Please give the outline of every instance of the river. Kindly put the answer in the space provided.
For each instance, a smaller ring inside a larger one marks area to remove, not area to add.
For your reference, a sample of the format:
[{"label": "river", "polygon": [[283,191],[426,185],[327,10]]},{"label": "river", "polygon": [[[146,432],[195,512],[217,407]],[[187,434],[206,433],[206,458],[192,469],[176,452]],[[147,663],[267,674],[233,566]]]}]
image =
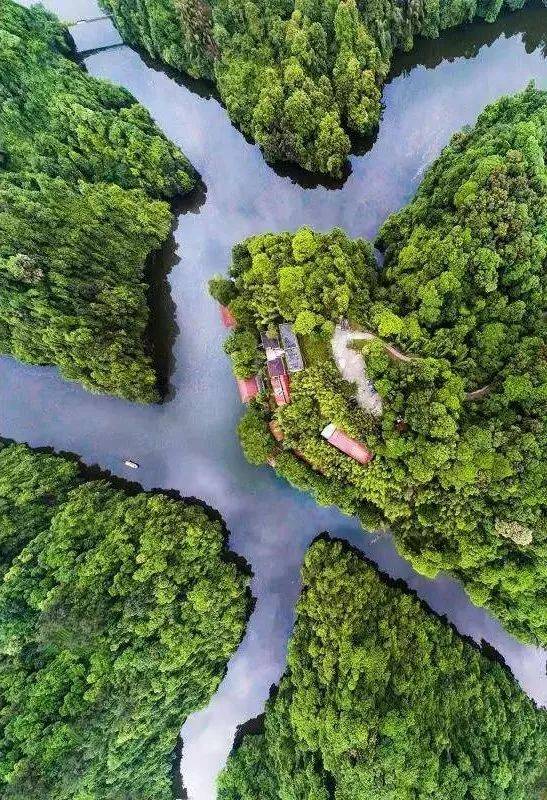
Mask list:
[{"label": "river", "polygon": [[[455,130],[473,121],[484,105],[502,94],[522,89],[531,79],[547,87],[545,8],[537,5],[490,26],[480,25],[452,32],[437,42],[420,42],[412,54],[398,58],[384,93],[385,112],[375,144],[351,158],[352,171],[343,186],[326,186],[293,170],[276,171],[266,164],[257,148],[244,140],[206,86],[168,75],[125,46],[94,52],[84,59],[90,73],[124,85],[148,108],[166,134],[182,148],[202,175],[204,187],[182,209],[164,259],[171,272],[161,294],[164,311],[173,308],[177,330],[171,336],[168,312],[162,323],[165,341],[172,344],[171,397],[161,405],[146,407],[92,394],[59,378],[55,369],[25,366],[7,358],[0,359],[0,431],[4,437],[79,454],[84,461],[141,482],[145,488],[162,487],[200,498],[219,510],[231,531],[230,547],[248,561],[254,572],[252,591],[258,600],[243,643],[231,661],[225,679],[209,706],[189,718],[183,728],[182,776],[191,800],[214,800],[216,776],[231,748],[237,726],[262,712],[270,687],[281,675],[299,587],[299,571],[304,552],[317,533],[325,529],[359,547],[388,574],[402,579],[437,612],[445,614],[461,633],[489,642],[503,657],[522,686],[539,702],[547,704],[546,652],[519,644],[482,610],[473,606],[457,584],[444,576],[432,582],[417,575],[395,552],[390,538],[365,535],[356,522],[333,509],[319,509],[309,497],[291,488],[268,468],[256,469],[244,461],[234,431],[242,408],[221,342],[224,335],[216,306],[207,295],[206,282],[213,273],[226,271],[233,243],[265,230],[293,229],[303,224],[326,230],[338,224],[350,234],[373,237],[383,219],[410,199],[428,165]],[[100,14],[95,0],[50,0],[45,4],[68,20]],[[73,30],[82,49],[99,46],[81,24]],[[137,474],[123,467],[126,457],[142,464]],[[113,44],[112,31],[103,30],[105,44]]]}]

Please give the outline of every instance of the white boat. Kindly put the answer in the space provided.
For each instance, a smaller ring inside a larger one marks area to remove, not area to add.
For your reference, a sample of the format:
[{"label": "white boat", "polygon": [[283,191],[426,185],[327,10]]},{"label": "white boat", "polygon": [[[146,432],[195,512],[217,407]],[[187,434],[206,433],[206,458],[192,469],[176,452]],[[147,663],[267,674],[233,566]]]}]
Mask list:
[{"label": "white boat", "polygon": [[124,460],[124,465],[132,469],[139,469],[139,464],[131,460]]}]

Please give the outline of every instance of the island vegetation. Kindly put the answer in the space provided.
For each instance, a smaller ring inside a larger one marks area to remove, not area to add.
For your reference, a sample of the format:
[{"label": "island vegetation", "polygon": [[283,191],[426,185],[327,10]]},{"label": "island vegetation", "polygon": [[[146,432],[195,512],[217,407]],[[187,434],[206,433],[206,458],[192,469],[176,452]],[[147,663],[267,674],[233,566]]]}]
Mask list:
[{"label": "island vegetation", "polygon": [[[268,462],[294,485],[312,492],[319,504],[337,504],[345,513],[357,515],[366,529],[391,529],[398,549],[420,573],[433,577],[446,570],[461,581],[474,602],[491,610],[512,633],[523,640],[547,644],[547,532],[545,522],[547,403],[545,262],[547,254],[547,93],[531,87],[516,96],[503,98],[483,111],[475,127],[457,134],[428,171],[413,202],[386,221],[376,242],[385,252],[385,266],[378,271],[370,243],[350,240],[340,229],[318,234],[305,227],[297,232],[258,235],[235,247],[229,280],[217,276],[211,283],[211,293],[231,311],[238,325],[225,344],[239,379],[256,374],[269,378],[259,335],[275,336],[281,322],[291,323],[304,355],[305,369],[291,374],[290,402],[277,403],[269,390],[253,399],[239,429],[244,452],[252,463]],[[346,380],[343,366],[360,356],[360,373]],[[373,460],[352,458],[346,454],[358,441]],[[345,436],[341,451],[328,440],[333,426]],[[340,357],[340,342],[348,344]]]},{"label": "island vegetation", "polygon": [[88,76],[72,57],[67,31],[54,16],[37,6],[26,10],[11,0],[0,0],[0,352],[32,364],[57,366],[65,378],[76,380],[91,390],[145,402],[159,400],[155,370],[147,338],[148,312],[145,261],[169,236],[172,221],[168,201],[193,189],[195,181],[194,171],[183,154],[163,136],[147,112],[126,90]]},{"label": "island vegetation", "polygon": [[152,56],[192,76],[214,80],[231,119],[261,147],[268,161],[293,161],[306,169],[339,177],[343,172],[351,148],[350,135],[370,136],[378,124],[381,111],[381,93],[395,50],[411,50],[416,36],[436,38],[446,29],[478,19],[493,22],[502,10],[520,9],[526,0],[488,0],[484,3],[474,0],[358,2],[350,0],[221,0],[101,0],[102,6],[111,13],[125,41],[145,48]]},{"label": "island vegetation", "polygon": [[302,572],[303,590],[298,604],[296,623],[288,649],[287,670],[267,705],[262,732],[244,734],[219,779],[218,800],[275,800],[301,798],[352,800],[441,800],[539,800],[538,788],[547,757],[547,712],[536,707],[492,653],[484,652],[464,639],[443,620],[437,618],[406,590],[382,577],[361,556],[342,543],[319,538],[308,550]]},{"label": "island vegetation", "polygon": [[242,638],[250,605],[247,574],[227,558],[224,527],[218,516],[198,503],[115,485],[111,480],[87,478],[72,458],[5,443],[0,448],[0,795],[5,800],[74,800],[146,798],[172,800],[173,753],[184,717],[207,704],[221,681],[227,662]]}]

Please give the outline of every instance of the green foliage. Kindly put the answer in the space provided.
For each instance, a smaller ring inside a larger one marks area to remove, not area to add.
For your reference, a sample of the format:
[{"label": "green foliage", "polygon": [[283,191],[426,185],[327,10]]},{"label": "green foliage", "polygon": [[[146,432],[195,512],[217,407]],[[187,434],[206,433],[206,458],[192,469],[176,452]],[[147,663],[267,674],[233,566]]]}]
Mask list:
[{"label": "green foliage", "polygon": [[[439,37],[441,30],[478,18],[494,21],[504,4],[499,0],[486,3],[475,0],[427,0],[368,2],[349,0],[230,0],[100,0],[105,8],[112,13],[124,39],[145,48],[151,55],[194,76],[214,79],[231,119],[262,148],[268,161],[294,161],[306,169],[340,177],[350,151],[349,133],[369,136],[378,124],[381,110],[381,87],[387,75],[394,50],[411,48],[415,36]],[[524,0],[514,0],[506,5],[513,9],[522,7]]]},{"label": "green foliage", "polygon": [[142,266],[150,250],[159,248],[171,228],[170,212],[166,204],[149,200],[141,190],[124,191],[116,185],[79,183],[75,188],[63,180],[42,176],[18,177],[8,173],[0,178],[0,351],[34,364],[57,364],[64,378],[77,380],[93,391],[105,391],[137,401],[157,399],[156,378],[150,359],[143,350],[143,337],[148,321],[146,290],[142,275]]},{"label": "green foliage", "polygon": [[266,416],[259,407],[252,405],[241,419],[238,425],[238,432],[242,448],[248,461],[253,464],[258,465],[264,464],[273,453],[275,442],[268,428]]},{"label": "green foliage", "polygon": [[[307,359],[307,369],[291,377],[291,403],[273,413],[283,433],[284,457],[276,457],[276,470],[297,486],[312,492],[319,503],[334,503],[369,524],[374,517],[391,528],[398,548],[417,570],[430,577],[447,570],[460,579],[474,602],[489,608],[513,634],[525,640],[547,644],[547,531],[545,523],[547,400],[545,263],[547,254],[547,93],[531,88],[513,98],[504,98],[485,110],[474,128],[457,135],[427,173],[414,201],[384,223],[378,244],[386,250],[385,269],[376,273],[369,244],[350,240],[340,231],[315,235],[310,231],[259,235],[234,248],[231,277],[240,332],[261,330],[287,319],[305,334],[302,341],[324,341],[340,315],[371,335],[359,343],[368,376],[382,399],[383,414],[376,418],[356,402],[355,387],[343,380],[328,352]],[[321,429],[331,422],[373,450],[374,460],[362,466],[321,439]]]},{"label": "green foliage", "polygon": [[223,524],[198,505],[143,491],[129,495],[105,480],[84,481],[76,464],[63,457],[35,452],[20,444],[0,448],[0,664],[0,794],[4,800],[79,800],[171,797],[171,757],[184,717],[207,703],[218,687],[227,663],[242,638],[249,607],[245,576],[225,559]]},{"label": "green foliage", "polygon": [[57,365],[65,378],[81,381],[91,391],[112,393],[136,401],[157,400],[156,378],[146,340],[148,312],[143,274],[146,258],[167,238],[172,220],[166,201],[193,188],[193,170],[182,153],[161,134],[146,111],[127,91],[88,76],[71,58],[66,32],[54,16],[37,7],[26,10],[10,0],[0,0],[0,143],[5,156],[0,167],[0,351],[31,363]]},{"label": "green foliage", "polygon": [[259,347],[257,339],[253,332],[248,330],[235,330],[226,341],[224,345],[225,352],[230,356],[234,373],[237,378],[242,379],[256,375],[260,365],[260,358]]},{"label": "green foliage", "polygon": [[326,335],[299,335],[299,341],[305,364],[310,365],[323,362],[331,357],[330,342],[330,336]]},{"label": "green foliage", "polygon": [[345,315],[356,313],[359,306],[370,302],[370,288],[374,285],[376,277],[375,263],[371,245],[361,240],[352,241],[337,227],[328,233],[314,233],[307,227],[294,234],[286,233],[255,236],[234,249],[231,271],[233,300],[230,305],[243,325],[247,319],[260,329],[266,329],[274,323],[284,320],[298,320],[297,329],[304,334],[321,331],[328,336],[332,331],[332,324]]},{"label": "green foliage", "polygon": [[446,800],[521,800],[531,796],[547,760],[547,714],[529,700],[505,667],[461,638],[450,626],[433,615],[409,593],[384,581],[361,557],[339,542],[319,540],[308,550],[303,567],[303,589],[297,608],[297,619],[288,650],[288,668],[274,697],[267,704],[263,734],[244,736],[219,779],[218,800],[272,800],[313,798],[317,800],[424,800],[437,797]]},{"label": "green foliage", "polygon": [[228,306],[235,295],[232,284],[229,280],[221,276],[217,275],[210,279],[208,284],[209,292],[213,298],[222,305]]},{"label": "green foliage", "polygon": [[125,41],[131,44],[141,46],[147,50],[153,58],[159,59],[173,67],[186,72],[196,78],[204,77],[213,78],[213,62],[217,54],[217,46],[213,37],[211,9],[208,0],[100,0],[102,7],[113,16]]}]

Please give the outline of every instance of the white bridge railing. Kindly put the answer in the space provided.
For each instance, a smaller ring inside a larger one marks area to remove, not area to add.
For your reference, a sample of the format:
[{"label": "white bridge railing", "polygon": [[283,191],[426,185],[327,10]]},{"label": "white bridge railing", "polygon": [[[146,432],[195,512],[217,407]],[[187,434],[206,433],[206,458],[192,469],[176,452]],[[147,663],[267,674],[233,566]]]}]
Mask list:
[{"label": "white bridge railing", "polygon": [[72,26],[85,23],[91,23],[104,20],[105,19],[112,19],[112,15],[108,14],[103,15],[90,18],[85,18],[74,20],[68,23]]}]

